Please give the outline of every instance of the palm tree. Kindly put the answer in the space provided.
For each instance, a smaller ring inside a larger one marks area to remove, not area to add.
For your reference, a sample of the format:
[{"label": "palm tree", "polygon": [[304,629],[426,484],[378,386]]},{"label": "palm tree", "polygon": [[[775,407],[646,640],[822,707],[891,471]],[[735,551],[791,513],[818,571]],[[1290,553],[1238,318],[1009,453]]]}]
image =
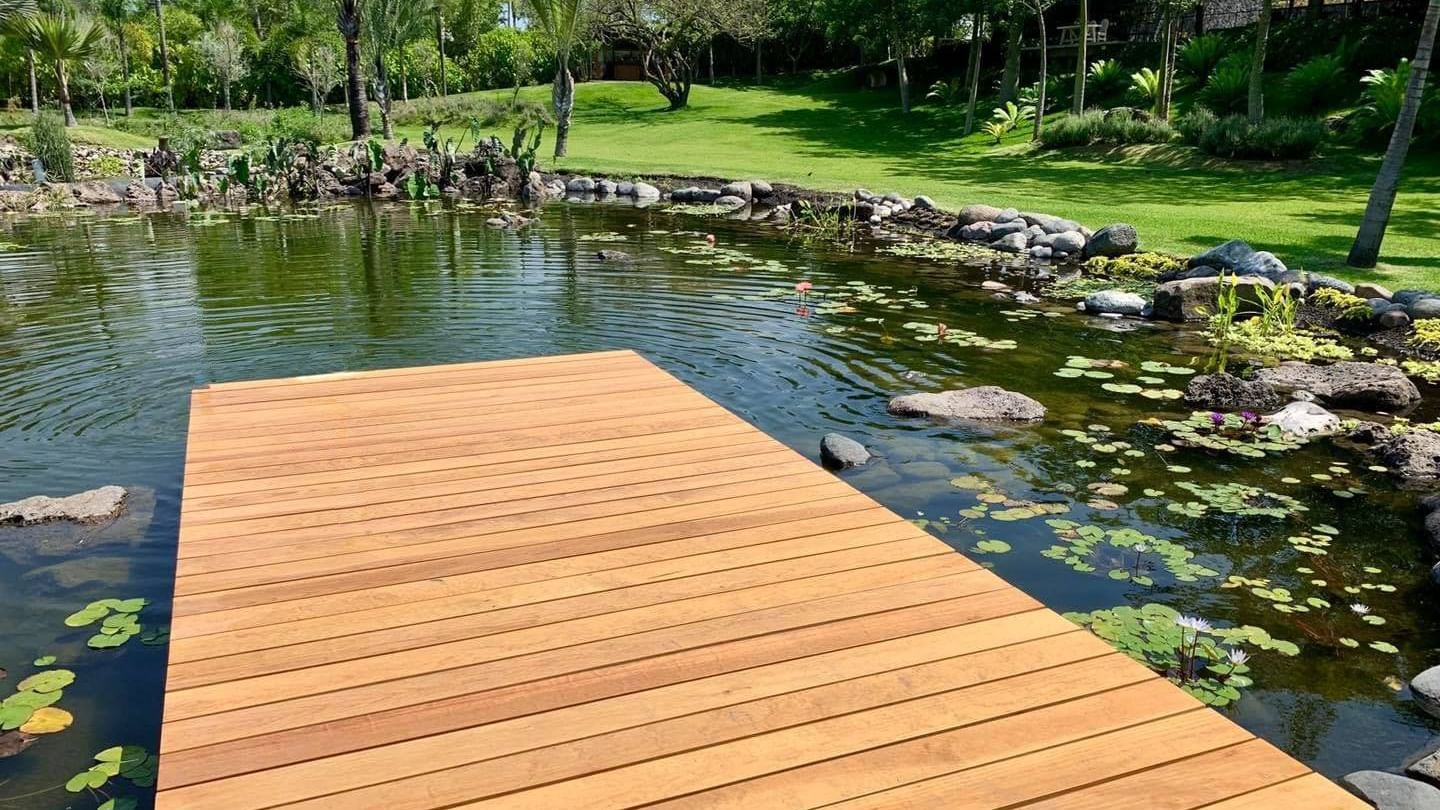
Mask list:
[{"label": "palm tree", "polygon": [[334,0],[337,27],[345,42],[347,77],[346,95],[352,129],[352,138],[357,139],[368,137],[371,131],[361,52],[359,41],[363,22],[364,0]]},{"label": "palm tree", "polygon": [[388,140],[394,137],[391,115],[393,99],[390,89],[386,53],[402,47],[426,33],[430,20],[436,9],[434,0],[369,0],[364,19],[366,51],[374,67],[374,84],[376,100],[380,108],[383,137]]},{"label": "palm tree", "polygon": [[566,156],[568,136],[574,104],[574,80],[569,67],[570,56],[584,15],[584,0],[534,0],[533,9],[537,25],[548,37],[554,49],[557,67],[552,87],[552,100],[555,112],[556,130],[554,158]]},{"label": "palm tree", "polygon": [[1264,120],[1263,77],[1270,24],[1273,11],[1273,0],[1262,0],[1260,12],[1255,34],[1256,38],[1252,60],[1249,84],[1248,117],[1251,124],[1259,124]]},{"label": "palm tree", "polygon": [[69,88],[67,66],[70,62],[83,60],[95,54],[104,38],[104,29],[88,20],[78,19],[69,14],[53,13],[39,13],[13,19],[9,26],[12,33],[29,49],[54,66],[58,100],[67,126],[75,126],[77,122],[72,109]]},{"label": "palm tree", "polygon": [[1363,219],[1347,260],[1348,265],[1369,269],[1376,264],[1398,190],[1401,175],[1423,98],[1426,80],[1440,18],[1440,0],[1430,0],[1415,57],[1413,61],[1404,101],[1376,181],[1372,189]]},{"label": "palm tree", "polygon": [[[0,27],[7,27],[13,24],[19,18],[34,14],[37,9],[35,0],[0,0]],[[26,49],[26,58],[29,77],[30,92],[32,112],[39,113],[38,88],[33,51]]]},{"label": "palm tree", "polygon": [[1073,114],[1079,115],[1084,112],[1086,84],[1088,72],[1089,9],[1088,0],[1079,0],[1079,35],[1077,49],[1077,60],[1072,109]]},{"label": "palm tree", "polygon": [[173,114],[175,110],[175,105],[169,58],[168,57],[168,41],[162,4],[163,0],[154,0],[154,8],[157,20],[159,39],[160,57],[162,68],[162,77],[166,92],[168,109]]},{"label": "palm tree", "polygon": [[98,13],[116,41],[116,46],[119,53],[124,89],[124,104],[125,114],[128,118],[133,112],[133,105],[130,72],[130,60],[125,35],[125,27],[137,12],[135,0],[100,0],[97,7]]}]

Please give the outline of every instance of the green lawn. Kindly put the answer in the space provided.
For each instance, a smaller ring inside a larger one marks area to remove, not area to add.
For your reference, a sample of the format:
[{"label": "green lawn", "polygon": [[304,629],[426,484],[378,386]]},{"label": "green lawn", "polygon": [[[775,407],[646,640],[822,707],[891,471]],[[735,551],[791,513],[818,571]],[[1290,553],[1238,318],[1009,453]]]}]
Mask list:
[{"label": "green lawn", "polygon": [[[962,139],[963,110],[922,105],[906,116],[898,112],[891,92],[864,92],[838,87],[834,80],[759,89],[694,87],[689,109],[668,112],[656,90],[642,83],[587,83],[579,86],[569,154],[557,168],[625,176],[672,174],[763,178],[827,190],[868,189],[930,195],[947,208],[977,202],[1055,213],[1096,227],[1121,220],[1136,225],[1146,247],[1187,254],[1235,237],[1276,253],[1290,265],[1398,286],[1440,287],[1440,153],[1413,152],[1383,252],[1384,265],[1371,272],[1346,269],[1343,264],[1378,164],[1379,156],[1338,147],[1303,168],[1217,163],[1183,147],[1076,153],[1033,152],[1020,132],[996,148],[981,134]],[[549,86],[527,88],[523,94],[538,101],[549,100]],[[401,128],[418,143],[419,128]],[[552,166],[546,144],[541,165]]]}]

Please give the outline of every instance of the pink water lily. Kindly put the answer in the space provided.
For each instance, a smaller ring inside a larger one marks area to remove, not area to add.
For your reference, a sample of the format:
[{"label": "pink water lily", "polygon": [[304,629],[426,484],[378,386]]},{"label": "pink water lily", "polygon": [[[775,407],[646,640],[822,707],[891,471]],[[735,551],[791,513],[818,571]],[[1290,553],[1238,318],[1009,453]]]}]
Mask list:
[{"label": "pink water lily", "polygon": [[800,294],[803,295],[809,292],[813,287],[812,283],[807,280],[803,280],[795,284],[795,291]]}]

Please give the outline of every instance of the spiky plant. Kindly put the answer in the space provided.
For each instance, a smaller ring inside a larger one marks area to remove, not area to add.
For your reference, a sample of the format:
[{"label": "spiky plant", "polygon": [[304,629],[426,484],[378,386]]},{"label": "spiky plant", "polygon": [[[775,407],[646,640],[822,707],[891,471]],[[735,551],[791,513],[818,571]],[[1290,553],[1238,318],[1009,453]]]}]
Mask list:
[{"label": "spiky plant", "polygon": [[46,12],[13,17],[6,27],[22,45],[36,54],[37,58],[50,63],[53,67],[58,100],[67,127],[77,123],[72,109],[68,78],[68,64],[94,56],[105,36],[103,28],[86,19],[82,19],[67,13],[50,13]]}]

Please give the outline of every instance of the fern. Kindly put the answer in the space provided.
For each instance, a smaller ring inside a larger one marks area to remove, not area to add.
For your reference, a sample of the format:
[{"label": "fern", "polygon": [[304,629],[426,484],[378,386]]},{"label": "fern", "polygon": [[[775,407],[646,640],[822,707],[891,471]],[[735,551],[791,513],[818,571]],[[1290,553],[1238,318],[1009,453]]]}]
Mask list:
[{"label": "fern", "polygon": [[1151,68],[1146,67],[1131,75],[1131,82],[1128,92],[1129,96],[1137,105],[1153,109],[1159,96],[1160,78],[1159,74]]},{"label": "fern", "polygon": [[1293,110],[1300,112],[1317,112],[1334,107],[1344,85],[1344,62],[1342,56],[1335,54],[1327,54],[1315,57],[1295,67],[1288,73],[1284,82],[1285,98]]},{"label": "fern", "polygon": [[1177,56],[1177,69],[1191,79],[1198,85],[1206,84],[1219,64],[1229,55],[1231,49],[1227,40],[1219,34],[1206,34],[1193,39],[1180,50]]}]

